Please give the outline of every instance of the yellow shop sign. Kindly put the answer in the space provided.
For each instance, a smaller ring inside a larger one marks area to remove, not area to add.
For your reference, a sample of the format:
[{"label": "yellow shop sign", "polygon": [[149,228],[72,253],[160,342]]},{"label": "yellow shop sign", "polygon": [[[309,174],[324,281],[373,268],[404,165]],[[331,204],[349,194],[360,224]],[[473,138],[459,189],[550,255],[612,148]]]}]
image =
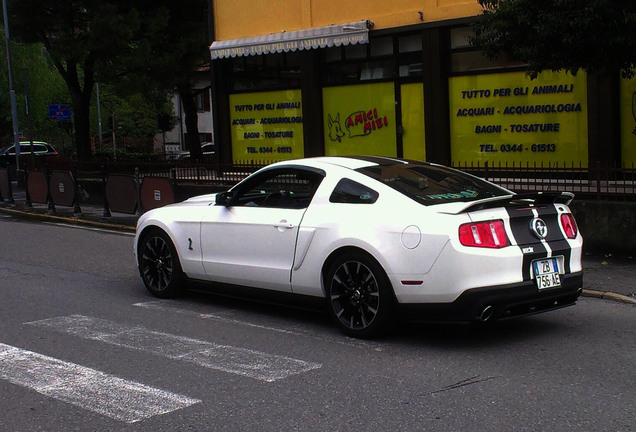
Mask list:
[{"label": "yellow shop sign", "polygon": [[587,103],[586,73],[580,72],[575,76],[560,72],[543,72],[533,81],[523,72],[506,73],[453,77],[449,79],[450,122],[451,130],[451,156],[455,163],[466,163],[487,162],[497,164],[550,164],[588,166]]},{"label": "yellow shop sign", "polygon": [[249,161],[264,162],[302,158],[304,154],[303,124],[301,90],[284,90],[279,91],[239,94],[230,95],[230,114],[233,160],[237,162]]}]

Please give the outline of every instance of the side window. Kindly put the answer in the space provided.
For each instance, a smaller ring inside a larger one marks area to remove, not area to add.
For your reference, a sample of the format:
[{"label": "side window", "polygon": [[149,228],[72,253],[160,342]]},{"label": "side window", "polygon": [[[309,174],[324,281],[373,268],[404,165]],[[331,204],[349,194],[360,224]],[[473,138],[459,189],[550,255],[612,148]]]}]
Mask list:
[{"label": "side window", "polygon": [[323,176],[314,172],[299,170],[282,169],[278,170],[274,170],[270,173],[265,173],[244,189],[239,192],[235,199],[235,205],[239,206],[254,207],[285,208],[293,208],[297,209],[306,208],[309,204],[318,186],[322,180]]},{"label": "side window", "polygon": [[335,188],[330,197],[330,202],[335,203],[364,204],[372,204],[376,202],[379,196],[377,192],[355,181],[345,178],[340,181]]}]

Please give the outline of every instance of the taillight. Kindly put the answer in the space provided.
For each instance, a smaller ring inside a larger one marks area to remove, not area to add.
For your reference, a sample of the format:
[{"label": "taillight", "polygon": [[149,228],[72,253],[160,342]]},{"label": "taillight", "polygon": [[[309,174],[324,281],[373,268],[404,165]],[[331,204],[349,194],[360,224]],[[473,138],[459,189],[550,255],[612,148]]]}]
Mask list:
[{"label": "taillight", "polygon": [[464,224],[459,227],[459,238],[462,245],[472,247],[495,248],[502,248],[510,245],[505,229],[504,224],[502,220],[488,221]]},{"label": "taillight", "polygon": [[560,219],[561,225],[567,238],[572,239],[576,238],[578,231],[575,219],[571,213],[566,213],[561,215]]}]

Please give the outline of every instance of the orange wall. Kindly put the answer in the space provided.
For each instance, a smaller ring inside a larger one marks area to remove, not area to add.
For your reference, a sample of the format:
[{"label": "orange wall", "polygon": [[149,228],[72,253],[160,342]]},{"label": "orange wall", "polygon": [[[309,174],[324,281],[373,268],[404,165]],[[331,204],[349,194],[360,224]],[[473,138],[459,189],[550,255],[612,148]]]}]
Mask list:
[{"label": "orange wall", "polygon": [[[477,0],[214,0],[216,40],[223,40],[276,33],[357,21],[368,19],[374,23],[373,29],[382,29],[477,15],[482,11]],[[420,21],[420,10],[424,16]]]}]

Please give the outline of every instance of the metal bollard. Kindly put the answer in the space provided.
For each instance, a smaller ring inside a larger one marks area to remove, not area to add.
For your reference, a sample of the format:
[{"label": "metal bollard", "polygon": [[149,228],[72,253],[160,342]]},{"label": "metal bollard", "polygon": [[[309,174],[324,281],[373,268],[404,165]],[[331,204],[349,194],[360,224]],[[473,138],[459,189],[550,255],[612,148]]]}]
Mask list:
[{"label": "metal bollard", "polygon": [[50,186],[51,176],[50,170],[46,166],[44,169],[44,173],[46,181],[47,189],[47,213],[50,214],[54,214],[56,211],[55,204],[54,204]]},{"label": "metal bollard", "polygon": [[111,210],[110,212],[107,196],[107,175],[105,166],[102,165],[102,178],[103,192],[104,206],[103,211],[102,218],[108,218],[112,217]]},{"label": "metal bollard", "polygon": [[74,189],[73,210],[74,215],[81,215],[82,213],[80,206],[80,199],[79,184],[77,176],[77,165],[73,164],[71,173],[73,178]]}]

